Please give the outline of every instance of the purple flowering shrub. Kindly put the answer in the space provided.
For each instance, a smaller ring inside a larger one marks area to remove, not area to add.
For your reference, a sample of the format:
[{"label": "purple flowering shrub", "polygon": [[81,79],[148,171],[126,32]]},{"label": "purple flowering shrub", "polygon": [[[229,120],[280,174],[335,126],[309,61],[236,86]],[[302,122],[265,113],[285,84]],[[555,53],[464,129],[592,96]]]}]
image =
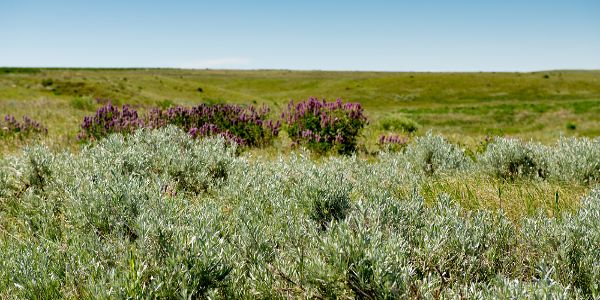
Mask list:
[{"label": "purple flowering shrub", "polygon": [[173,107],[168,109],[154,108],[142,116],[138,116],[138,112],[125,104],[121,110],[109,103],[99,109],[94,116],[84,118],[78,138],[82,140],[95,140],[113,133],[131,133],[139,128],[147,128],[154,129],[174,125],[189,133],[194,138],[220,135],[230,143],[250,147],[267,145],[278,135],[281,125],[280,121],[275,122],[268,120],[269,110],[266,106],[258,110],[254,106],[244,107],[239,105],[221,104],[201,104],[192,108],[181,106]]},{"label": "purple flowering shrub", "polygon": [[0,137],[17,136],[20,138],[22,138],[37,134],[47,134],[48,131],[47,128],[42,125],[37,121],[33,120],[26,116],[24,116],[21,122],[17,121],[15,117],[11,115],[5,115],[3,122],[0,119]]},{"label": "purple flowering shrub", "polygon": [[274,122],[267,119],[269,115],[269,108],[265,106],[257,110],[254,106],[244,107],[239,105],[225,104],[201,104],[191,108],[180,106],[175,107],[164,110],[157,108],[153,109],[148,115],[146,119],[147,126],[151,128],[159,128],[168,125],[174,125],[179,127],[186,131],[193,137],[204,137],[218,135],[223,136],[227,141],[236,143],[241,146],[248,146],[253,147],[267,145],[272,142],[273,138],[277,137],[281,126],[281,121]]},{"label": "purple flowering shrub", "polygon": [[321,101],[315,98],[311,98],[303,102],[295,103],[292,100],[288,105],[287,110],[282,113],[282,117],[286,123],[288,135],[295,145],[303,145],[312,150],[323,153],[334,150],[341,154],[349,154],[356,150],[358,136],[367,123],[367,119],[361,106],[360,103],[344,103],[340,98],[333,102],[328,102],[324,99]]},{"label": "purple flowering shrub", "polygon": [[125,134],[134,132],[137,129],[143,127],[144,123],[143,121],[138,115],[137,111],[128,105],[123,105],[120,111],[118,107],[108,103],[108,104],[98,109],[94,116],[85,116],[81,125],[81,129],[78,135],[78,140],[97,140],[112,133],[121,133]]},{"label": "purple flowering shrub", "polygon": [[390,134],[388,135],[381,135],[378,140],[378,145],[381,150],[389,152],[398,152],[402,150],[407,146],[408,142],[408,138],[406,137],[395,134]]}]

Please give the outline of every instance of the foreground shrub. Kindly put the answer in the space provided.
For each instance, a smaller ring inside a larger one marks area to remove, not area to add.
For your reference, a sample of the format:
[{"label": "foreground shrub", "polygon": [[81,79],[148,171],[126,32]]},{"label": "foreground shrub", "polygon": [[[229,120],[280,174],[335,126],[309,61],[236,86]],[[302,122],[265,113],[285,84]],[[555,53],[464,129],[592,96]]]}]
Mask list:
[{"label": "foreground shrub", "polygon": [[23,117],[22,122],[17,121],[15,117],[11,115],[5,115],[3,121],[0,121],[0,138],[7,137],[11,137],[26,138],[35,135],[40,135],[47,134],[48,130],[42,125],[37,121],[33,120],[26,116]]},{"label": "foreground shrub", "polygon": [[464,153],[461,149],[445,140],[441,135],[434,136],[429,133],[425,136],[416,138],[414,143],[410,144],[407,148],[405,154],[412,168],[418,172],[430,176],[436,174],[464,169],[470,166],[472,162]]},{"label": "foreground shrub", "polygon": [[[155,130],[141,129],[126,137],[118,133],[84,147],[77,153],[54,153],[43,147],[33,147],[18,156],[0,159],[0,298],[15,299],[40,298],[247,299],[471,299],[554,298],[593,299],[600,298],[600,189],[593,190],[578,207],[548,216],[545,211],[513,222],[504,212],[461,207],[460,192],[453,199],[442,193],[424,199],[419,191],[425,182],[441,179],[420,176],[425,170],[405,167],[408,160],[415,167],[432,144],[453,161],[437,162],[433,174],[465,168],[470,164],[461,157],[461,151],[440,137],[426,136],[415,141],[404,154],[381,153],[380,159],[333,156],[314,161],[304,151],[272,160],[236,156],[221,136],[199,140],[173,125]],[[459,186],[466,177],[456,177]],[[476,180],[471,187],[486,183]],[[452,175],[473,176],[472,172]]]},{"label": "foreground shrub", "polygon": [[482,168],[493,175],[500,178],[513,180],[517,178],[540,178],[545,179],[548,175],[548,166],[549,152],[543,150],[546,149],[539,145],[527,144],[515,139],[498,138],[492,143],[488,144],[484,153],[479,157],[478,161]]},{"label": "foreground shrub", "polygon": [[108,136],[109,134],[116,133],[126,134],[131,133],[142,127],[144,123],[141,118],[138,117],[138,112],[127,105],[123,105],[121,110],[110,103],[98,109],[95,115],[90,117],[86,116],[82,122],[80,131],[77,137],[80,140],[96,140]]},{"label": "foreground shrub", "polygon": [[296,145],[303,145],[312,150],[322,153],[332,150],[342,154],[348,154],[356,151],[357,139],[361,131],[367,123],[367,119],[361,106],[359,103],[345,103],[340,99],[334,102],[328,102],[324,99],[320,101],[314,97],[307,100],[296,104],[292,100],[288,105],[287,109],[282,115],[287,125],[288,135]]}]

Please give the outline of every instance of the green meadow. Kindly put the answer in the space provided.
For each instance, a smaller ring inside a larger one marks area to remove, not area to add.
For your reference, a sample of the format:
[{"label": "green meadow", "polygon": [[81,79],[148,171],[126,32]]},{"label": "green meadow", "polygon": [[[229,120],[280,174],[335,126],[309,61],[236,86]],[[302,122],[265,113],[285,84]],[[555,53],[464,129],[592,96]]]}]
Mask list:
[{"label": "green meadow", "polygon": [[[109,99],[115,104],[131,104],[141,110],[156,106],[187,105],[221,102],[249,104],[268,104],[274,111],[274,115],[291,100],[298,101],[313,97],[359,102],[363,105],[371,123],[364,132],[363,143],[371,148],[379,134],[398,130],[393,126],[381,126],[399,120],[413,120],[418,126],[417,134],[423,134],[429,131],[443,134],[453,141],[470,146],[476,145],[486,136],[507,136],[550,143],[562,136],[600,136],[600,71],[552,71],[528,73],[434,73],[344,72],[269,70],[247,71],[155,69],[24,69],[2,68],[0,72],[0,114],[27,115],[43,123],[49,130],[48,141],[62,146],[73,144],[81,121],[85,115],[91,115],[100,105],[95,102],[96,98]],[[4,145],[4,152],[13,147]]]}]

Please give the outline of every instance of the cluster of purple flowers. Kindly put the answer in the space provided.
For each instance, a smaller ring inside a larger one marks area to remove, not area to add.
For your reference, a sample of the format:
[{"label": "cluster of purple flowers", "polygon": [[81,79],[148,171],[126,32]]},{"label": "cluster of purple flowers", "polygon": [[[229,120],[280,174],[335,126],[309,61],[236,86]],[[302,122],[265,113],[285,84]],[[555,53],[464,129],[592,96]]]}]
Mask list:
[{"label": "cluster of purple flowers", "polygon": [[232,144],[234,143],[238,145],[242,146],[246,144],[245,140],[241,139],[241,138],[233,134],[228,130],[222,131],[214,124],[207,123],[198,128],[194,127],[189,130],[188,133],[191,137],[195,138],[200,137],[205,137],[218,135],[223,137],[227,142]]},{"label": "cluster of purple flowers", "polygon": [[268,119],[270,111],[267,106],[260,107],[225,104],[202,104],[192,107],[178,106],[165,109],[153,108],[146,114],[141,116],[127,104],[120,109],[110,103],[98,109],[95,115],[84,118],[78,138],[82,140],[95,140],[112,133],[130,133],[139,128],[159,128],[169,125],[178,126],[195,138],[218,135],[225,137],[229,142],[251,147],[267,145],[278,136],[283,121],[287,124],[288,134],[295,145],[302,144],[319,152],[326,152],[334,149],[343,154],[355,152],[359,133],[368,122],[360,103],[345,103],[340,99],[333,102],[311,98],[306,101],[295,103],[291,101],[279,120]]},{"label": "cluster of purple flowers", "polygon": [[289,136],[295,144],[301,144],[319,152],[326,152],[332,149],[336,149],[340,153],[346,154],[356,151],[357,138],[360,132],[367,123],[367,119],[361,106],[360,103],[344,103],[340,98],[333,102],[327,102],[325,99],[319,100],[314,97],[302,102],[296,103],[292,101],[288,104],[287,110],[282,113],[282,118],[287,124]]},{"label": "cluster of purple flowers", "polygon": [[278,135],[281,127],[281,122],[268,120],[269,110],[267,106],[257,109],[252,106],[246,107],[228,104],[202,104],[192,107],[179,106],[166,109],[153,108],[145,116],[139,117],[136,111],[127,105],[123,106],[121,111],[110,103],[98,109],[95,116],[84,118],[79,135],[79,139],[92,140],[117,132],[122,133],[129,133],[139,128],[159,128],[169,125],[174,125],[180,127],[194,137],[203,137],[215,135],[221,135],[229,141],[240,145],[251,146],[258,146],[270,143],[272,139]]},{"label": "cluster of purple flowers", "polygon": [[269,108],[265,106],[258,109],[253,106],[244,107],[244,106],[228,104],[201,104],[190,108],[181,106],[169,108],[165,110],[156,108],[150,111],[146,120],[147,126],[153,128],[162,127],[169,124],[175,125],[187,131],[193,136],[200,136],[221,135],[232,141],[240,145],[253,146],[258,146],[265,145],[271,142],[273,138],[278,136],[281,126],[281,122],[267,119],[269,115]]},{"label": "cluster of purple flowers", "polygon": [[31,135],[32,134],[47,134],[48,130],[37,121],[33,120],[26,116],[23,117],[22,122],[17,121],[15,117],[11,115],[5,115],[3,122],[0,120],[0,137],[4,136],[15,135],[17,134],[22,137]]},{"label": "cluster of purple flowers", "polygon": [[143,121],[138,115],[137,111],[128,105],[123,105],[121,110],[117,107],[108,102],[108,104],[98,109],[94,116],[85,116],[81,126],[81,130],[78,135],[78,139],[83,140],[96,140],[112,133],[131,133],[137,129],[143,127],[144,123]]},{"label": "cluster of purple flowers", "polygon": [[378,140],[378,144],[381,149],[394,152],[402,150],[408,143],[408,138],[406,137],[395,134],[391,134],[389,135],[381,135]]}]

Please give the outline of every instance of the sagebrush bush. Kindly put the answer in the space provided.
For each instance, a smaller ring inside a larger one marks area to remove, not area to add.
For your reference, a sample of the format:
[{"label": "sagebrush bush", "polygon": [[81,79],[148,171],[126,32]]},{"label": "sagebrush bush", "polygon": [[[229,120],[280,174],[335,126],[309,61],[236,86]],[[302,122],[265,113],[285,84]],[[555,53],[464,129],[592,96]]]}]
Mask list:
[{"label": "sagebrush bush", "polygon": [[31,188],[42,192],[52,178],[54,156],[46,147],[38,146],[29,148],[25,148],[24,155],[25,161],[21,162],[23,169],[21,170],[22,174],[21,175],[26,188]]},{"label": "sagebrush bush", "polygon": [[287,109],[282,113],[282,117],[286,122],[288,135],[295,144],[305,146],[312,150],[323,153],[334,150],[342,154],[350,154],[356,150],[358,136],[367,123],[367,119],[364,113],[362,106],[358,103],[344,103],[340,98],[334,102],[328,102],[324,99],[321,101],[315,98],[311,98],[305,101],[297,103],[291,101],[288,105]]},{"label": "sagebrush bush", "polygon": [[464,153],[461,149],[447,141],[441,136],[428,133],[426,136],[416,138],[414,142],[407,147],[405,155],[411,164],[411,168],[428,176],[436,174],[454,171],[467,168],[473,163]]},{"label": "sagebrush bush", "polygon": [[54,153],[44,147],[31,147],[19,155],[0,159],[0,298],[172,298],[248,299],[313,298],[318,299],[491,298],[566,298],[595,299],[600,297],[600,190],[594,188],[577,209],[551,214],[542,211],[515,222],[501,212],[465,208],[444,193],[431,202],[421,196],[422,182],[439,179],[420,175],[431,169],[435,175],[462,169],[469,172],[449,176],[471,176],[481,169],[472,168],[460,150],[440,137],[421,137],[402,154],[386,152],[371,160],[350,156],[325,157],[316,162],[304,151],[270,160],[235,155],[235,147],[229,147],[222,137],[195,140],[178,127],[170,126],[154,130],[139,130],[129,135],[113,134],[74,153]]},{"label": "sagebrush bush", "polygon": [[12,196],[18,188],[19,183],[17,171],[17,166],[15,166],[13,160],[4,159],[0,158],[0,199],[6,199]]},{"label": "sagebrush bush", "polygon": [[487,171],[493,175],[500,178],[513,180],[517,178],[527,177],[528,178],[539,178],[544,179],[548,177],[548,164],[549,156],[548,149],[543,146],[529,143],[524,143],[515,139],[497,138],[487,146],[485,152],[479,156],[478,163]]},{"label": "sagebrush bush", "polygon": [[574,181],[588,184],[592,184],[600,182],[600,138],[593,139],[583,138],[561,138],[555,148],[551,156],[549,165],[551,176],[556,179],[566,181]]}]

